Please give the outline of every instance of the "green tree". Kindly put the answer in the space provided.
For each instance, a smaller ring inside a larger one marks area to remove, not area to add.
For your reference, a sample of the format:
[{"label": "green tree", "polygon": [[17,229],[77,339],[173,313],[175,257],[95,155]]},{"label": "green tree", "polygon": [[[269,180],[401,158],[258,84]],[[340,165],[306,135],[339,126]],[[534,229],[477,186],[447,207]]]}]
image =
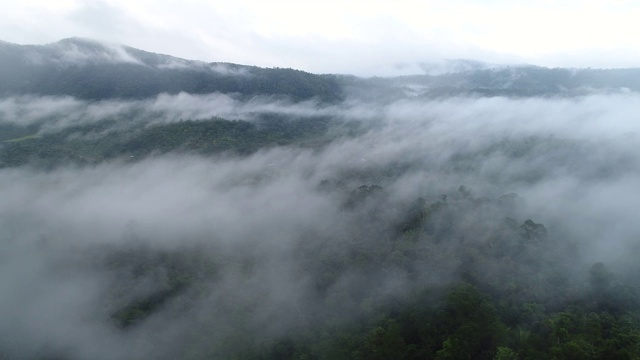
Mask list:
[{"label": "green tree", "polygon": [[517,355],[511,348],[507,347],[497,347],[497,352],[493,359],[494,360],[518,360],[518,356]]}]

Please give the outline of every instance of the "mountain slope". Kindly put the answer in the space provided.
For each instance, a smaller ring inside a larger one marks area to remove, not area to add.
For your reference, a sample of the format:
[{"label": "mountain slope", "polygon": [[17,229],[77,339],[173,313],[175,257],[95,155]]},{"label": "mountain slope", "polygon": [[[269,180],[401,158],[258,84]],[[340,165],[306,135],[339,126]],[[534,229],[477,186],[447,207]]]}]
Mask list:
[{"label": "mountain slope", "polygon": [[440,64],[439,70],[428,74],[385,78],[360,78],[348,76],[319,75],[291,69],[257,67],[226,63],[209,63],[184,59],[114,44],[106,44],[87,39],[71,38],[45,45],[22,45],[0,42],[0,96],[32,94],[41,95],[67,95],[89,100],[150,98],[159,94],[184,92],[198,94],[218,92],[235,94],[245,98],[261,95],[287,97],[295,101],[313,99],[334,102],[344,99],[347,93],[363,99],[393,99],[418,96],[430,97],[463,96],[572,96],[604,91],[640,91],[640,69],[579,69],[549,68],[525,65],[509,66],[496,66],[468,60],[456,60]]},{"label": "mountain slope", "polygon": [[343,86],[351,92],[367,99],[374,99],[422,96],[427,98],[455,96],[466,96],[489,97],[496,96],[517,97],[540,96],[577,96],[597,92],[640,92],[640,68],[614,69],[583,69],[549,68],[525,65],[488,68],[477,67],[435,75],[416,75],[387,78],[374,78],[364,79],[352,77],[341,78]]},{"label": "mountain slope", "polygon": [[185,92],[199,94],[216,92],[235,93],[248,97],[258,95],[287,96],[296,101],[317,98],[324,101],[334,101],[342,99],[341,91],[333,76],[312,74],[297,70],[276,68],[269,69],[225,63],[208,63],[186,60],[118,45],[109,45],[83,39],[71,38],[51,44],[39,46],[0,43],[0,96],[28,94],[47,95],[68,95],[84,99],[99,100],[112,98],[133,99],[150,97],[162,93],[172,93]]}]

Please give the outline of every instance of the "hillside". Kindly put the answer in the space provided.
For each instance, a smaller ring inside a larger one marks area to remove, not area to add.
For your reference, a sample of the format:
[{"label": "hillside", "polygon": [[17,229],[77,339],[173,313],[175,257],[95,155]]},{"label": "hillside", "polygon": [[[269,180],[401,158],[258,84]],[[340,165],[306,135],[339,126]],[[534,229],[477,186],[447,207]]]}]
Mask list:
[{"label": "hillside", "polygon": [[296,101],[314,99],[331,102],[341,101],[348,95],[364,98],[395,98],[409,96],[441,97],[454,96],[576,96],[598,91],[640,91],[640,69],[574,69],[546,68],[526,65],[500,66],[466,60],[448,61],[432,74],[382,78],[358,78],[345,75],[318,75],[292,69],[268,68],[227,63],[208,63],[152,53],[122,45],[101,43],[86,39],[70,38],[46,45],[22,45],[0,42],[0,96],[27,94],[48,95],[67,95],[89,100],[149,98],[162,93],[175,94],[181,92],[204,94],[216,92],[242,95],[246,98],[259,95],[284,96]]},{"label": "hillside", "polygon": [[247,97],[259,95],[286,96],[296,100],[317,98],[323,101],[334,101],[342,99],[342,94],[333,76],[325,75],[316,75],[296,70],[275,68],[271,69],[224,63],[208,63],[184,60],[166,55],[156,54],[120,45],[108,45],[84,39],[70,38],[51,44],[39,46],[31,45],[24,46],[0,42],[0,96],[27,94],[48,95],[58,96],[67,95],[89,100],[118,99],[137,99],[155,96],[161,93],[175,94],[181,92],[200,94],[216,92],[240,94]]},{"label": "hillside", "polygon": [[485,67],[467,68],[451,68],[455,71],[431,75],[417,75],[386,78],[374,78],[364,79],[352,77],[342,77],[342,85],[352,93],[366,99],[396,99],[406,97],[424,97],[425,99],[442,98],[458,96],[493,97],[499,96],[508,97],[572,97],[604,92],[613,93],[640,91],[640,68],[614,69],[583,69],[549,68],[525,65],[497,66],[491,67],[487,64]]}]

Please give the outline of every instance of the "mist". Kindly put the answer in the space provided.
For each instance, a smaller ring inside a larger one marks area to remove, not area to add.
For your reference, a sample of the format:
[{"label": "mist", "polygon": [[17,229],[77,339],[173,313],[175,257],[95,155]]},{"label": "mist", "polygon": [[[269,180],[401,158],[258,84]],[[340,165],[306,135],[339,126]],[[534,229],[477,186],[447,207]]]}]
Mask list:
[{"label": "mist", "polygon": [[[538,255],[548,257],[554,247],[573,246],[563,257],[564,275],[579,289],[584,288],[586,273],[593,262],[602,262],[618,273],[638,271],[634,261],[640,233],[635,214],[640,195],[635,189],[640,182],[638,94],[604,94],[559,98],[454,97],[441,99],[409,98],[375,103],[351,97],[338,105],[260,97],[245,100],[226,94],[193,95],[182,93],[138,101],[84,101],[69,97],[11,97],[0,100],[0,122],[20,126],[37,125],[39,133],[53,133],[72,126],[117,119],[149,125],[216,117],[254,122],[263,113],[303,117],[325,116],[362,125],[356,134],[336,136],[319,147],[273,146],[245,155],[224,153],[208,156],[189,153],[155,154],[135,161],[111,160],[92,166],[66,165],[44,170],[32,165],[0,169],[0,277],[4,288],[0,296],[0,354],[13,360],[56,356],[69,359],[224,358],[239,348],[261,348],[284,338],[310,335],[324,320],[339,328],[356,322],[386,305],[404,302],[426,288],[436,297],[455,280],[463,261],[449,255],[467,247],[484,246],[494,224],[509,216],[519,224],[529,219],[547,226],[548,238]],[[458,207],[455,229],[438,241],[439,230],[404,231],[417,201]],[[375,247],[373,262],[327,273],[333,261],[365,253]],[[408,266],[400,254],[403,243],[418,242],[426,257]],[[503,263],[483,263],[478,269],[479,277],[497,276]],[[145,316],[121,315],[142,304],[150,310]],[[507,194],[517,194],[513,205],[505,206]]]}]

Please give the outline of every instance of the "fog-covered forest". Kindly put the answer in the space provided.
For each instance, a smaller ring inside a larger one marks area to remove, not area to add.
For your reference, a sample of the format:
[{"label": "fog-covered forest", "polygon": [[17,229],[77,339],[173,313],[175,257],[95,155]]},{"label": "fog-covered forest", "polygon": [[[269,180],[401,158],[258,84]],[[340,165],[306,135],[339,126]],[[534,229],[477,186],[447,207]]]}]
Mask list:
[{"label": "fog-covered forest", "polygon": [[528,66],[487,66],[477,62],[458,62],[441,74],[378,78],[313,74],[297,70],[193,61],[82,39],[68,39],[44,46],[0,45],[0,359],[511,359],[640,359],[640,228],[637,221],[640,177],[640,69],[569,69]]}]

